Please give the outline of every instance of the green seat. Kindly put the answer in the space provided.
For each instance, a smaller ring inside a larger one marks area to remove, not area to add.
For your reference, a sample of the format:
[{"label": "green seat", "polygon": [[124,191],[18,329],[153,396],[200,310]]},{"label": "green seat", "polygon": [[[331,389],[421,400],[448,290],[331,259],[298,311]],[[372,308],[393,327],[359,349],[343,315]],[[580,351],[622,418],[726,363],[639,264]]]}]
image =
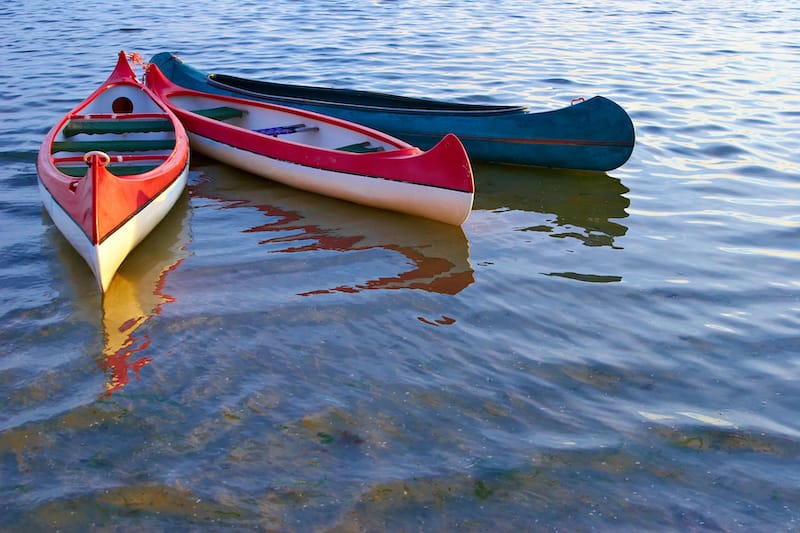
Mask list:
[{"label": "green seat", "polygon": [[383,147],[377,146],[371,146],[370,140],[365,142],[357,143],[337,148],[337,150],[358,153],[366,153],[383,151]]},{"label": "green seat", "polygon": [[53,143],[52,149],[52,153],[63,152],[88,152],[93,150],[97,150],[105,152],[128,152],[158,150],[172,150],[175,146],[175,139],[145,139],[143,140],[109,140],[87,141],[57,141]]},{"label": "green seat", "polygon": [[69,122],[63,130],[64,137],[71,137],[80,133],[91,134],[95,134],[112,133],[116,134],[146,132],[154,132],[173,131],[172,122],[168,119],[113,120],[95,119],[76,119]]},{"label": "green seat", "polygon": [[244,111],[239,109],[228,107],[217,107],[215,108],[194,110],[190,112],[209,118],[217,120],[223,120],[242,117],[244,115]]}]

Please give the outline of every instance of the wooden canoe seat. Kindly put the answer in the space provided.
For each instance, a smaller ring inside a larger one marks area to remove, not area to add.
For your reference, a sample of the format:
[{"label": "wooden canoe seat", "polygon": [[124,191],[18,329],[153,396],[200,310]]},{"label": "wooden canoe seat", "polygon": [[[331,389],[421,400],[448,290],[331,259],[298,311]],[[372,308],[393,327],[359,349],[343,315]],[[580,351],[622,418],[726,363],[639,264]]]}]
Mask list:
[{"label": "wooden canoe seat", "polygon": [[71,137],[75,135],[83,133],[88,134],[96,134],[111,133],[116,134],[146,132],[157,132],[172,131],[173,127],[171,121],[167,118],[129,119],[121,120],[88,118],[72,119],[64,128],[63,133],[65,137]]},{"label": "wooden canoe seat", "polygon": [[352,144],[337,148],[337,150],[352,152],[357,153],[366,153],[383,151],[385,149],[380,146],[371,146],[371,141],[364,141],[364,142]]},{"label": "wooden canoe seat", "polygon": [[[118,176],[126,176],[142,174],[158,167],[160,165],[110,165],[106,168],[114,174]],[[86,174],[88,166],[76,166],[60,167],[59,171],[71,177],[84,177]]]},{"label": "wooden canoe seat", "polygon": [[190,111],[193,113],[209,118],[222,121],[223,120],[242,117],[244,114],[244,110],[228,107],[215,107],[217,108],[201,109]]},{"label": "wooden canoe seat", "polygon": [[304,132],[319,131],[319,127],[313,126],[307,126],[303,123],[286,126],[280,126],[254,130],[256,132],[267,135],[274,136]]},{"label": "wooden canoe seat", "polygon": [[86,141],[57,141],[52,144],[52,153],[65,152],[86,152],[94,150],[98,150],[106,152],[129,152],[155,150],[172,150],[175,146],[175,139],[165,139],[161,140],[157,139],[146,139],[142,140],[108,140]]}]

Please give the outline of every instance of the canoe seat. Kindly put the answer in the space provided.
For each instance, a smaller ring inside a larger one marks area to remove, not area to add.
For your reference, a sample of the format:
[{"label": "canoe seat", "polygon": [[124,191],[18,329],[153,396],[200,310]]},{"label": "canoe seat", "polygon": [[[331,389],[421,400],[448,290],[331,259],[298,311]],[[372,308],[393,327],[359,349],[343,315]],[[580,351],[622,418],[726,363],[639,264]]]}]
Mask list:
[{"label": "canoe seat", "polygon": [[64,137],[71,137],[80,133],[91,134],[97,134],[110,133],[117,134],[143,132],[157,132],[172,131],[173,127],[169,119],[165,118],[112,120],[102,119],[73,119],[64,127],[63,131]]},{"label": "canoe seat", "polygon": [[244,110],[228,107],[217,107],[215,108],[192,110],[191,112],[209,118],[222,121],[223,120],[242,117],[244,114]]},{"label": "canoe seat", "polygon": [[106,152],[127,152],[157,150],[172,150],[175,146],[175,139],[146,139],[142,140],[109,140],[87,141],[57,141],[52,144],[52,153],[63,152],[87,152],[93,150],[98,150]]},{"label": "canoe seat", "polygon": [[259,129],[253,131],[267,135],[274,136],[304,132],[319,131],[319,128],[315,126],[307,126],[301,123],[288,126],[283,126]]},{"label": "canoe seat", "polygon": [[348,145],[337,148],[337,150],[352,152],[357,153],[366,153],[383,151],[385,149],[380,146],[371,146],[371,141],[364,141],[364,142]]},{"label": "canoe seat", "polygon": [[[142,174],[158,167],[160,165],[109,165],[107,170],[118,176],[126,176]],[[58,170],[62,173],[72,177],[84,177],[88,167],[84,166],[78,166],[60,167]]]}]

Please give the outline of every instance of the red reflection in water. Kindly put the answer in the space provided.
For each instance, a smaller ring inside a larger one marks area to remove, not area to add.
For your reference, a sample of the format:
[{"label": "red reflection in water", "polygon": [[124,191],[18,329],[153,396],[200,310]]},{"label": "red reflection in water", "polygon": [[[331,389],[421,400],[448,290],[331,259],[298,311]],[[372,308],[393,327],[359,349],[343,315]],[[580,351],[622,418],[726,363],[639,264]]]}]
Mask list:
[{"label": "red reflection in water", "polygon": [[[152,357],[146,356],[132,361],[128,361],[132,355],[145,349],[150,346],[151,342],[148,337],[138,348],[132,348],[126,347],[106,357],[101,367],[105,371],[110,371],[110,375],[106,383],[106,388],[104,397],[110,397],[112,393],[116,392],[128,384],[129,380],[128,369],[133,371],[135,375],[135,379],[139,379],[138,372],[145,366],[154,360]],[[132,343],[137,342],[132,338]]]},{"label": "red reflection in water", "polygon": [[246,233],[274,233],[259,244],[286,245],[271,252],[289,253],[319,251],[347,252],[380,249],[398,253],[406,258],[397,264],[407,269],[410,262],[413,267],[403,272],[351,284],[316,289],[297,294],[301,296],[340,293],[351,293],[379,289],[416,289],[445,294],[455,295],[474,282],[474,273],[469,263],[469,245],[462,228],[411,216],[360,206],[283,186],[260,178],[253,178],[224,165],[213,164],[204,168],[189,187],[189,196],[223,202],[223,209],[252,208],[273,220],[267,223],[249,228]]},{"label": "red reflection in water", "polygon": [[427,319],[423,317],[418,317],[418,320],[422,322],[433,326],[446,325],[450,325],[455,323],[456,319],[443,315],[441,319],[436,319],[432,321]]},{"label": "red reflection in water", "polygon": [[[154,356],[144,354],[152,350],[152,341],[146,333],[137,333],[146,322],[161,314],[164,306],[175,301],[173,296],[165,292],[165,286],[168,275],[176,270],[189,254],[187,250],[191,239],[189,223],[190,213],[188,198],[183,196],[160,224],[133,251],[126,259],[105,293],[99,295],[102,313],[101,323],[104,339],[103,349],[96,359],[96,364],[107,376],[101,398],[106,398],[128,385],[131,379],[138,379],[142,369],[154,361]],[[66,265],[76,295],[81,295],[76,301],[78,313],[87,313],[95,321],[98,303],[98,294],[88,287],[94,287],[94,280],[84,263],[63,238],[53,244],[60,250],[60,265]]]},{"label": "red reflection in water", "polygon": [[473,270],[454,272],[456,265],[445,259],[434,257],[428,257],[411,249],[405,249],[398,247],[388,246],[384,248],[402,253],[415,264],[417,268],[393,277],[383,277],[368,281],[352,287],[344,286],[305,292],[299,295],[304,296],[315,294],[328,294],[336,292],[358,292],[362,290],[381,289],[398,289],[402,288],[417,289],[444,294],[456,294],[474,282]]},{"label": "red reflection in water", "polygon": [[[474,273],[468,262],[468,244],[461,228],[447,226],[420,220],[406,221],[404,226],[381,227],[381,216],[377,214],[375,223],[368,227],[352,228],[362,230],[362,235],[340,235],[304,220],[304,215],[269,205],[260,205],[255,207],[276,221],[249,229],[245,232],[281,232],[280,236],[260,241],[261,245],[266,244],[303,242],[302,245],[288,247],[278,251],[282,253],[304,252],[326,250],[345,252],[379,248],[403,254],[415,267],[398,275],[382,277],[351,285],[346,285],[303,292],[300,296],[339,293],[356,293],[364,290],[387,289],[416,289],[445,294],[456,294],[474,282]],[[339,224],[338,232],[349,231],[347,224]],[[396,242],[404,239],[411,242],[407,246]]]},{"label": "red reflection in water", "polygon": [[56,251],[58,275],[66,274],[75,297],[75,314],[93,322],[97,319],[99,297],[104,345],[101,353],[97,354],[96,365],[108,375],[101,398],[107,398],[127,385],[132,377],[137,380],[142,369],[154,361],[154,357],[142,353],[151,348],[152,340],[145,334],[136,335],[137,330],[150,319],[161,314],[164,305],[175,301],[174,297],[164,292],[167,275],[176,270],[189,254],[187,250],[190,240],[188,197],[184,196],[146,239],[140,243],[126,259],[104,294],[98,294],[94,277],[83,260],[66,240],[55,230],[49,233],[53,239],[52,245]]},{"label": "red reflection in water", "polygon": [[[161,314],[163,305],[176,301],[173,296],[164,293],[163,287],[168,273],[174,271],[184,260],[173,258],[174,262],[165,266],[157,261],[154,268],[143,270],[137,269],[135,264],[118,273],[103,298],[103,320],[105,339],[103,358],[98,364],[108,375],[102,397],[107,398],[127,385],[132,375],[138,380],[140,371],[154,360],[152,356],[144,356],[131,360],[137,354],[149,348],[152,342],[148,335],[135,336],[136,331],[148,320]],[[153,259],[153,255],[145,254],[146,258]]]}]

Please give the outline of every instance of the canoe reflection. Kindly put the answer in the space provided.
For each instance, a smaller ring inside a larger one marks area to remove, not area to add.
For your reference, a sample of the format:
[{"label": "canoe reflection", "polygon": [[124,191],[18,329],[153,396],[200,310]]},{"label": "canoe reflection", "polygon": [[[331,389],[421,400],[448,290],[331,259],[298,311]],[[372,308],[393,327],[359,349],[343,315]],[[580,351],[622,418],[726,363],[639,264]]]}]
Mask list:
[{"label": "canoe reflection", "polygon": [[126,386],[132,376],[137,380],[139,371],[152,361],[152,357],[136,355],[147,350],[151,343],[147,334],[136,334],[138,329],[151,318],[160,314],[164,305],[175,301],[171,295],[164,292],[164,286],[168,273],[174,270],[189,254],[187,250],[191,237],[190,230],[188,196],[183,194],[168,214],[146,239],[142,241],[121,266],[106,292],[102,295],[96,288],[96,283],[76,252],[72,251],[62,238],[55,242],[62,265],[66,265],[77,300],[77,315],[92,322],[97,320],[98,297],[102,301],[100,318],[104,339],[103,349],[97,360],[98,366],[107,374],[103,395],[108,396]]},{"label": "canoe reflection", "polygon": [[574,238],[589,246],[615,246],[615,239],[625,235],[628,228],[618,221],[626,218],[630,200],[624,196],[630,190],[617,179],[603,173],[574,172],[552,169],[542,169],[497,165],[473,164],[476,193],[473,209],[497,211],[516,210],[551,214],[556,217],[542,225],[522,228],[523,231],[542,231],[558,238]]},{"label": "canoe reflection", "polygon": [[138,372],[152,361],[152,357],[146,356],[137,357],[138,353],[146,350],[151,342],[147,335],[136,335],[136,330],[149,319],[160,314],[164,305],[176,301],[171,295],[164,292],[166,278],[189,254],[187,249],[191,239],[188,198],[184,195],[170,213],[146,240],[141,243],[138,252],[131,255],[122,266],[103,297],[103,327],[105,335],[105,345],[100,367],[108,373],[105,394],[109,395],[128,384],[131,371],[138,380]]},{"label": "canoe reflection", "polygon": [[201,161],[198,157],[196,169],[200,171],[200,179],[190,183],[190,196],[225,201],[231,209],[242,207],[257,208],[269,222],[244,230],[249,233],[264,233],[260,244],[270,245],[270,253],[290,253],[328,250],[345,252],[381,249],[401,254],[403,260],[396,263],[401,269],[376,278],[330,287],[322,287],[298,293],[303,296],[382,289],[415,289],[444,294],[456,294],[474,282],[474,273],[469,262],[469,245],[462,228],[425,219],[357,205],[287,187],[278,183],[256,178],[246,173],[207,159]]}]

